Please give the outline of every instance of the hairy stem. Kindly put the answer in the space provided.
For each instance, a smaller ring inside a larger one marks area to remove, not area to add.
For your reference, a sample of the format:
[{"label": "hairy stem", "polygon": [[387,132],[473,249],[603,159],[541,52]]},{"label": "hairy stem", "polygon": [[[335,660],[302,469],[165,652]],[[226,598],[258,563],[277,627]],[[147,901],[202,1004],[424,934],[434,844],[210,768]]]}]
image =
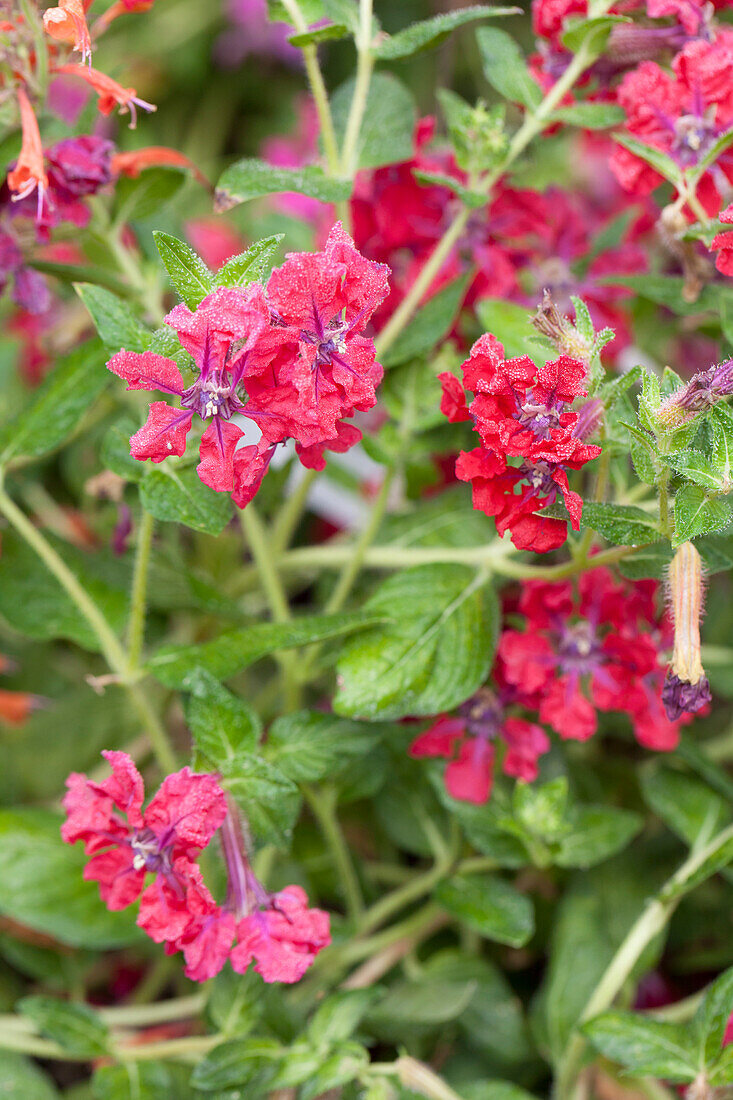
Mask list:
[{"label": "hairy stem", "polygon": [[281,581],[267,538],[266,531],[254,504],[250,503],[240,514],[240,520],[243,532],[247,541],[273,617],[278,622],[286,622],[292,617],[286,593]]}]

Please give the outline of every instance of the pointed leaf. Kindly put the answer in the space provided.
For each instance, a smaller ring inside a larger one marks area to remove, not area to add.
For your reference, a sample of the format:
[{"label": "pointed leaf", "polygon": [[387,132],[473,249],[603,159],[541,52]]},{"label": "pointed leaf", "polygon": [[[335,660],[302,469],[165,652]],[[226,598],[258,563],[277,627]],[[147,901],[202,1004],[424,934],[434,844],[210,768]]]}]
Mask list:
[{"label": "pointed leaf", "polygon": [[164,232],[154,230],[153,235],[162,263],[169,275],[171,282],[181,298],[190,309],[194,310],[213,288],[213,276],[206,264],[186,243]]},{"label": "pointed leaf", "polygon": [[453,916],[486,938],[517,947],[523,946],[531,937],[534,931],[534,920],[532,904],[529,898],[518,892],[503,879],[485,875],[458,875],[440,882],[435,891],[435,900]]}]

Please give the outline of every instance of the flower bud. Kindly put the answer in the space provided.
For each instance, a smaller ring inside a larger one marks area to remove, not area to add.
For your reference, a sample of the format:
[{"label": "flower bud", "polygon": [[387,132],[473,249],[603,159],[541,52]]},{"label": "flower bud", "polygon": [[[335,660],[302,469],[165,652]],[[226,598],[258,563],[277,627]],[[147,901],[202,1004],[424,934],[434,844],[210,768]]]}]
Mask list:
[{"label": "flower bud", "polygon": [[662,402],[657,412],[657,418],[663,427],[672,430],[690,421],[733,393],[733,358],[695,374],[686,385],[677,390]]},{"label": "flower bud", "polygon": [[543,335],[547,337],[560,353],[579,360],[585,363],[589,362],[593,349],[567,316],[561,314],[548,289],[544,288],[542,300],[532,321],[535,328]]},{"label": "flower bud", "polygon": [[678,550],[669,566],[668,583],[674,627],[674,644],[671,664],[666,676],[662,697],[667,715],[672,722],[686,712],[695,713],[711,700],[710,688],[701,662],[700,624],[702,616],[704,588],[700,555],[691,542],[685,542]]}]

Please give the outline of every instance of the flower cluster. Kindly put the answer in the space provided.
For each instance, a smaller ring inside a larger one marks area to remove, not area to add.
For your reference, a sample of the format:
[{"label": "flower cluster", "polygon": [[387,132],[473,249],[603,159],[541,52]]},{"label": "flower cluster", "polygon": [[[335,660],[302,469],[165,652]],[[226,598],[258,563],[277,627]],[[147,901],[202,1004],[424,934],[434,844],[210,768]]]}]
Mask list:
[{"label": "flower cluster", "polygon": [[[128,383],[128,389],[160,390],[179,399],[175,407],[163,401],[153,402],[147,422],[131,440],[132,456],[159,462],[172,455],[183,455],[194,415],[208,423],[201,440],[198,472],[203,482],[218,491],[231,492],[238,507],[244,507],[257,492],[277,446],[287,439],[295,439],[297,455],[305,467],[324,468],[323,449],[346,451],[362,437],[360,431],[345,420],[374,406],[383,368],[376,362],[373,341],[363,333],[371,317],[388,293],[387,268],[362,257],[338,222],[331,230],[323,252],[290,254],[283,266],[272,272],[266,291],[257,283],[245,288],[219,288],[206,297],[194,312],[181,303],[165,318],[196,365],[196,379],[187,386],[175,361],[150,352],[118,352],[106,365]],[[262,433],[258,444],[238,447],[244,431],[232,420],[236,415],[252,419]]]},{"label": "flower cluster", "polygon": [[[567,470],[576,470],[600,454],[600,448],[583,442],[578,430],[579,416],[570,408],[577,398],[585,396],[586,364],[565,355],[538,368],[527,355],[505,360],[503,347],[492,335],[484,335],[476,342],[463,366],[463,384],[448,371],[439,376],[443,386],[442,410],[451,421],[472,421],[482,445],[459,455],[455,470],[459,479],[472,482],[474,507],[495,518],[500,536],[508,530],[516,547],[544,553],[563,545],[567,537],[567,524],[564,520],[542,516],[542,509],[560,499],[564,502],[574,531],[579,529],[583,500],[569,488]],[[475,394],[469,405],[465,391]]]},{"label": "flower cluster", "polygon": [[[229,957],[233,968],[243,974],[252,962],[266,981],[296,982],[330,939],[328,913],[308,907],[303,889],[293,885],[274,895],[268,894],[254,876],[246,860],[235,812],[214,775],[192,773],[188,767],[168,776],[143,810],[144,783],[132,759],[122,751],[107,751],[102,754],[111,765],[112,775],[100,784],[77,772],[69,776],[64,804],[67,818],[61,829],[63,839],[71,845],[81,840],[90,859],[83,877],[99,884],[100,894],[110,910],[124,909],[139,898],[138,925],[156,942],[165,944],[167,953],[183,952],[187,977],[201,982],[217,974]],[[218,905],[208,891],[196,859],[220,828],[229,877],[229,893],[223,906]]]},{"label": "flower cluster", "polygon": [[517,612],[524,617],[525,629],[506,629],[498,646],[498,676],[515,689],[523,703],[563,739],[588,740],[597,730],[597,711],[616,711],[628,714],[637,740],[648,748],[666,752],[676,747],[679,737],[679,721],[668,720],[661,700],[666,668],[664,652],[671,642],[670,624],[656,610],[656,583],[652,581],[629,582],[615,579],[608,570],[599,566],[580,576],[576,591],[570,582],[527,581],[523,584]]}]

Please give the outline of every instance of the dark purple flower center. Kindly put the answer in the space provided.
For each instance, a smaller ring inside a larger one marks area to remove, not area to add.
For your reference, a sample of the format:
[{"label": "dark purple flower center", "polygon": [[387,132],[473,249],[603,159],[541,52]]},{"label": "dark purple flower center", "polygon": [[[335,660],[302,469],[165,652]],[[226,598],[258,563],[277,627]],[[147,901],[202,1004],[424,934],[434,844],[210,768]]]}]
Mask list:
[{"label": "dark purple flower center", "polygon": [[473,737],[485,740],[494,740],[500,733],[503,725],[504,711],[500,701],[494,693],[487,688],[482,688],[459,708],[459,715],[465,719],[466,731]]},{"label": "dark purple flower center", "polygon": [[591,623],[586,620],[564,628],[559,639],[557,647],[558,657],[563,673],[581,675],[590,673],[596,670],[603,660],[601,646]]},{"label": "dark purple flower center", "polygon": [[521,426],[529,429],[538,439],[547,440],[551,438],[552,431],[560,426],[560,419],[564,406],[564,402],[558,401],[548,404],[533,401],[531,396],[518,408],[515,418]]},{"label": "dark purple flower center", "polygon": [[163,845],[160,839],[148,826],[133,832],[130,841],[130,846],[133,852],[133,867],[137,870],[144,870],[154,873],[171,874],[171,845]]},{"label": "dark purple flower center", "polygon": [[543,461],[533,462],[527,461],[518,468],[530,488],[532,496],[545,496],[549,497],[548,503],[552,503],[556,499],[558,487],[552,477],[554,467],[550,463]]},{"label": "dark purple flower center", "polygon": [[235,394],[232,380],[225,371],[212,370],[205,378],[202,373],[193,385],[184,391],[181,403],[184,408],[193,409],[203,420],[217,416],[228,421],[233,415],[243,409],[244,405]]}]

